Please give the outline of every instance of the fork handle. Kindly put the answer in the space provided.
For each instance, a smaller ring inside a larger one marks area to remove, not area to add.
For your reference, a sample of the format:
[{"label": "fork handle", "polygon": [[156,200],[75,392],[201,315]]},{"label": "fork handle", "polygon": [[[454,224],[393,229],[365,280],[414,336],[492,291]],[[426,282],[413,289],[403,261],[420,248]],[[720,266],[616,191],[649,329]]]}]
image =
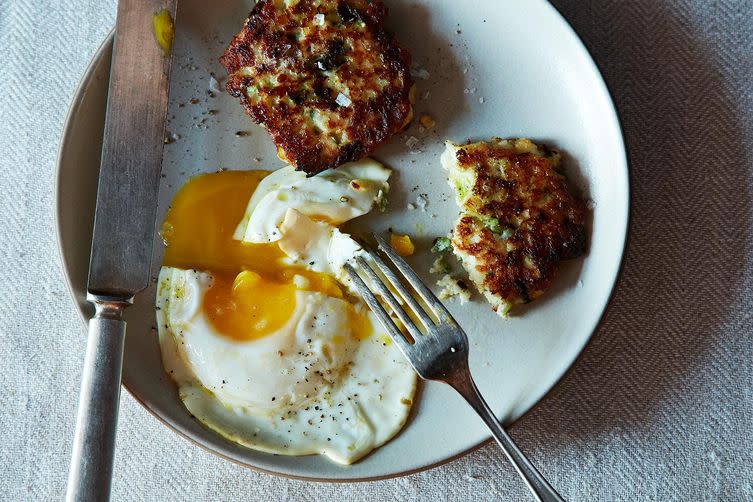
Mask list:
[{"label": "fork handle", "polygon": [[519,474],[523,478],[531,492],[538,501],[545,502],[564,502],[564,500],[531,463],[509,436],[479,392],[472,378],[468,374],[468,378],[456,379],[448,383],[461,395],[483,420],[502,449]]}]

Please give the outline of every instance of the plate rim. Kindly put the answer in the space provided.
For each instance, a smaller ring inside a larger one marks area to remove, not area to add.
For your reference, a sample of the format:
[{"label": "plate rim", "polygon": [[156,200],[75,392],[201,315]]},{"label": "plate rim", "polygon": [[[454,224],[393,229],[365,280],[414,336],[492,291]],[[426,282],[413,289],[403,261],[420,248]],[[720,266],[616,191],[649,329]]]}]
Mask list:
[{"label": "plate rim", "polygon": [[[602,327],[605,317],[612,307],[615,294],[623,279],[626,255],[630,244],[629,232],[632,208],[632,197],[629,155],[620,111],[598,65],[578,34],[556,7],[546,0],[538,0],[553,13],[570,33],[593,68],[611,105],[622,148],[627,182],[625,195],[626,215],[618,265],[610,291],[598,320],[583,344],[549,388],[532,406],[515,420],[505,426],[509,430],[515,427],[553,394],[574,369],[576,364],[592,341],[595,333]],[[72,124],[84,96],[83,92],[104,54],[113,45],[115,28],[113,26],[92,56],[75,89],[62,126],[55,164],[53,212],[56,245],[70,299],[86,329],[88,319],[80,307],[71,276],[71,263],[63,249],[61,219],[62,206],[61,179],[63,154],[73,133]],[[257,472],[289,479],[322,483],[345,483],[377,481],[403,477],[445,465],[469,454],[492,442],[491,436],[455,454],[436,462],[415,468],[379,476],[374,476],[335,478],[298,475],[272,470],[235,459],[203,442],[166,417],[162,416],[139,396],[137,391],[123,381],[122,386],[147,412],[172,431],[207,452],[234,464]]]}]

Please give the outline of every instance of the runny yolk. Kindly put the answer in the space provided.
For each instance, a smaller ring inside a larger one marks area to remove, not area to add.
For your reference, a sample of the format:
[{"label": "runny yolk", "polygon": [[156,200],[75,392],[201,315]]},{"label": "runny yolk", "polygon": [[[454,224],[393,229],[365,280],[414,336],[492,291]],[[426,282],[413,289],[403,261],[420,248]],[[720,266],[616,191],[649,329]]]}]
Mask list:
[{"label": "runny yolk", "polygon": [[239,273],[236,277],[223,275],[216,276],[212,286],[205,294],[203,306],[204,312],[218,331],[234,339],[245,340],[257,338],[282,327],[290,316],[295,306],[295,286],[291,284],[278,283],[266,281],[258,274],[248,269]]},{"label": "runny yolk", "polygon": [[192,177],[177,193],[162,225],[160,232],[166,245],[163,260],[165,266],[211,272],[214,279],[212,285],[205,294],[202,307],[206,316],[218,332],[232,339],[244,341],[260,338],[282,327],[291,316],[296,306],[296,290],[317,291],[332,297],[342,298],[343,294],[336,280],[328,275],[286,265],[279,260],[285,256],[276,243],[262,244],[246,243],[233,239],[235,228],[243,216],[250,197],[267,171],[223,171]]}]

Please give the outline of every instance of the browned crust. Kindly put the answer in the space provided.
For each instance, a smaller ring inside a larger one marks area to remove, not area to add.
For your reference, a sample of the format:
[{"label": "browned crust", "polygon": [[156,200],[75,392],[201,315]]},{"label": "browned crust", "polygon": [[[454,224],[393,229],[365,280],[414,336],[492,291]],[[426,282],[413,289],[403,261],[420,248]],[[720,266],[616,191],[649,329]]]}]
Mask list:
[{"label": "browned crust", "polygon": [[[317,7],[311,0],[302,0],[292,7],[285,9],[278,7],[280,1],[260,0],[253,9],[242,30],[231,42],[219,61],[228,71],[227,91],[239,98],[251,118],[268,130],[283,157],[299,169],[311,174],[362,158],[403,128],[411,115],[410,90],[413,84],[409,71],[410,56],[382,26],[387,10],[380,0],[322,0]],[[330,85],[325,71],[333,72],[348,88],[351,105],[339,106],[335,100],[339,92]],[[305,112],[313,109],[324,115],[328,130],[347,134],[337,140],[313,127]],[[329,25],[314,30],[314,17],[320,13],[327,15]],[[260,99],[250,100],[246,92],[251,86],[259,90]],[[276,86],[263,86],[262,82],[269,77],[277,78]],[[387,84],[382,89],[376,84],[380,79]],[[248,75],[239,74],[242,68]]]},{"label": "browned crust", "polygon": [[[550,286],[562,260],[580,257],[586,250],[585,203],[569,193],[565,178],[557,172],[552,160],[560,158],[556,155],[540,157],[530,153],[520,153],[486,144],[486,147],[456,151],[459,165],[472,167],[478,174],[473,190],[475,200],[486,201],[473,209],[481,218],[468,215],[461,217],[455,229],[453,244],[459,251],[475,257],[478,261],[477,269],[484,277],[483,285],[492,294],[511,304],[525,303],[539,296]],[[483,218],[496,218],[502,227],[514,232],[507,240],[501,239],[483,223]],[[502,158],[508,161],[503,177],[499,175],[498,163]],[[470,240],[471,235],[481,236],[475,243]]]}]

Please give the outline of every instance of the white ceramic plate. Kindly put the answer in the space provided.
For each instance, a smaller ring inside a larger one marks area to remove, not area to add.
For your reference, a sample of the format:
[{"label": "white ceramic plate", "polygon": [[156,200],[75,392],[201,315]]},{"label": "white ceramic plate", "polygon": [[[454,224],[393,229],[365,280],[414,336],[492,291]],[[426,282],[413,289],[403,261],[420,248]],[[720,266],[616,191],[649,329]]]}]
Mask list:
[{"label": "white ceramic plate", "polygon": [[[530,409],[559,379],[581,351],[601,318],[619,271],[627,228],[629,195],[626,154],[615,109],[600,74],[580,41],[560,15],[545,0],[491,0],[461,9],[456,0],[386,0],[390,10],[388,25],[409,50],[419,71],[416,117],[428,112],[437,122],[435,130],[421,132],[416,123],[373,155],[394,170],[389,212],[356,220],[357,231],[393,229],[414,234],[420,251],[411,261],[428,282],[438,279],[427,274],[431,239],[448,233],[457,211],[438,161],[443,141],[526,136],[563,150],[568,177],[595,203],[590,224],[590,248],[586,258],[566,263],[549,293],[507,321],[498,318],[478,296],[470,306],[448,305],[469,334],[471,365],[478,386],[499,416],[509,423]],[[469,451],[489,437],[482,423],[447,386],[430,383],[423,386],[408,425],[394,440],[351,467],[342,467],[317,456],[291,457],[270,455],[241,447],[206,429],[187,414],[161,364],[153,317],[154,289],[148,289],[127,312],[128,326],[123,378],[124,385],[149,410],[170,427],[213,452],[253,468],[289,476],[321,480],[371,479],[408,473],[441,463]],[[223,92],[215,97],[209,95],[210,72],[224,76],[218,57],[251,8],[250,2],[183,0],[177,18],[168,130],[181,138],[166,146],[158,210],[160,219],[175,192],[190,175],[220,169],[272,169],[282,166],[266,133],[247,119],[237,101]],[[84,317],[90,312],[84,298],[111,44],[110,38],[98,52],[77,93],[64,131],[59,158],[57,212],[60,249],[72,292]],[[406,209],[419,193],[429,194],[427,211]],[[161,239],[156,238],[152,273],[156,277],[161,259]],[[410,135],[421,140],[411,153],[405,143]],[[236,131],[250,131],[250,136],[236,137]]]}]

